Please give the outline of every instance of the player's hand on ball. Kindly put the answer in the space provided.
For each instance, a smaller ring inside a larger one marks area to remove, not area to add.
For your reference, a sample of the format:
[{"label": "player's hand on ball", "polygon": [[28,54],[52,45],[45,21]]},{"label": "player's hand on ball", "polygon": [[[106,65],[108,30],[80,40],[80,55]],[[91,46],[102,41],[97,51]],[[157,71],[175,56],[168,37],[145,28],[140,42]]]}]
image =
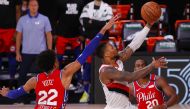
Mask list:
[{"label": "player's hand on ball", "polygon": [[6,96],[8,94],[9,90],[9,88],[6,88],[4,85],[3,87],[0,91],[0,93],[2,96]]},{"label": "player's hand on ball", "polygon": [[153,56],[153,60],[152,63],[155,68],[160,68],[158,67],[163,68],[167,68],[167,62],[165,57],[162,57],[156,60]]}]

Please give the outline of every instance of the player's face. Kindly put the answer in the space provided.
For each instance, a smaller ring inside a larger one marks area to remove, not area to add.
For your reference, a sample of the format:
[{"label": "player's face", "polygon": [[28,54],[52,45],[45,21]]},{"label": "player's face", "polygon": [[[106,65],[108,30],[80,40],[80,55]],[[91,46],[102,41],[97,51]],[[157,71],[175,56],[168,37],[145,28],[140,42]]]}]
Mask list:
[{"label": "player's face", "polygon": [[138,60],[135,62],[135,66],[134,71],[137,71],[145,67],[146,66],[144,61],[142,60]]},{"label": "player's face", "polygon": [[108,57],[112,58],[117,57],[118,53],[117,49],[113,42],[109,42],[108,44],[107,42],[106,49],[105,48],[106,52],[105,55]]},{"label": "player's face", "polygon": [[38,7],[38,2],[34,0],[32,1],[30,1],[29,4],[29,9],[31,13],[37,13],[38,11],[39,5]]}]

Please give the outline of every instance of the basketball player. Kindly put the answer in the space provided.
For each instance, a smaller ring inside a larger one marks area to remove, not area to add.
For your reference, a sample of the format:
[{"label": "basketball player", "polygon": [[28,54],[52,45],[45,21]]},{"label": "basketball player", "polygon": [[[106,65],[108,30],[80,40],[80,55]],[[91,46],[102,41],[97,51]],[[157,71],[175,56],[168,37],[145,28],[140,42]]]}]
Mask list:
[{"label": "basketball player", "polygon": [[56,55],[53,51],[49,50],[45,51],[41,53],[40,54],[38,58],[38,67],[45,72],[40,73],[37,77],[33,77],[27,81],[25,85],[18,88],[19,89],[13,90],[8,90],[10,89],[4,87],[0,90],[0,94],[9,98],[14,99],[18,98],[18,97],[23,95],[30,91],[30,90],[35,89],[36,95],[36,100],[37,106],[36,104],[35,109],[61,109],[65,107],[65,104],[67,99],[66,90],[68,89],[71,82],[72,77],[76,71],[80,70],[81,65],[85,63],[87,57],[92,54],[94,50],[95,50],[106,31],[111,28],[114,23],[119,17],[115,16],[104,26],[98,34],[94,37],[90,43],[84,50],[80,56],[73,62],[66,66],[62,70],[58,70],[59,64],[58,65],[58,60],[56,59]]},{"label": "basketball player", "polygon": [[[178,98],[175,92],[172,88],[166,81],[163,77],[156,76],[155,74],[149,74],[143,78],[136,80],[138,81],[133,82],[133,85],[131,85],[130,90],[131,94],[136,97],[136,99],[138,106],[139,109],[166,109],[166,108],[171,106],[177,103]],[[146,61],[142,59],[138,59],[137,61],[136,59],[134,71],[137,71],[143,68],[147,65],[147,63]],[[164,101],[164,94],[168,96],[170,98],[166,101]]]},{"label": "basketball player", "polygon": [[127,60],[141,45],[143,43],[146,36],[150,30],[151,25],[147,24],[141,31],[134,34],[134,38],[130,44],[122,51],[118,53],[117,49],[116,48],[113,43],[109,42],[101,44],[97,49],[97,56],[101,58],[103,63],[99,70],[99,77],[103,87],[104,92],[106,97],[106,101],[107,105],[106,105],[105,109],[132,109],[134,108],[129,101],[128,96],[129,98],[129,87],[127,86],[127,82],[131,82],[140,78],[147,75],[154,68],[162,67],[166,67],[166,62],[164,57],[161,58],[157,60],[153,60],[151,64],[142,69],[142,70],[131,73],[127,71],[124,71],[123,66],[123,62]]}]

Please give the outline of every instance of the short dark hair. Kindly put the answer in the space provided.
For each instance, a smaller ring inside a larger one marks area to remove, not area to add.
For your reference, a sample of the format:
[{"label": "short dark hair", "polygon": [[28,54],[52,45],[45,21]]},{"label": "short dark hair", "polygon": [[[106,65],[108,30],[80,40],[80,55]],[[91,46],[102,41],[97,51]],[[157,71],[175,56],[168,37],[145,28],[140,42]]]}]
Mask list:
[{"label": "short dark hair", "polygon": [[135,61],[140,60],[142,60],[144,63],[146,67],[148,65],[148,63],[145,59],[141,58],[140,58]]},{"label": "short dark hair", "polygon": [[105,43],[102,43],[98,46],[96,50],[96,54],[99,58],[103,58],[104,56],[105,50],[107,43],[103,42]]},{"label": "short dark hair", "polygon": [[37,64],[40,70],[44,72],[48,72],[47,73],[52,70],[53,70],[54,65],[56,60],[56,55],[54,51],[52,50],[46,50],[42,52],[41,52],[37,58]]}]

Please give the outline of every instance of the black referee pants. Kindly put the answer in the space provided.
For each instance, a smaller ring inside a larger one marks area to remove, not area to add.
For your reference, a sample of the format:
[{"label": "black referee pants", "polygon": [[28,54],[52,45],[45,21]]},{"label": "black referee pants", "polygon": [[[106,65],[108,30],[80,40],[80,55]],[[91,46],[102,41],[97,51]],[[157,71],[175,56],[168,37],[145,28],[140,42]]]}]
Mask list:
[{"label": "black referee pants", "polygon": [[38,70],[36,63],[37,65],[36,60],[36,59],[38,55],[34,54],[22,54],[22,61],[20,65],[20,69],[18,81],[19,85],[24,85],[27,80],[28,80],[27,75],[27,73],[34,73],[38,74],[39,72],[39,68]]}]

